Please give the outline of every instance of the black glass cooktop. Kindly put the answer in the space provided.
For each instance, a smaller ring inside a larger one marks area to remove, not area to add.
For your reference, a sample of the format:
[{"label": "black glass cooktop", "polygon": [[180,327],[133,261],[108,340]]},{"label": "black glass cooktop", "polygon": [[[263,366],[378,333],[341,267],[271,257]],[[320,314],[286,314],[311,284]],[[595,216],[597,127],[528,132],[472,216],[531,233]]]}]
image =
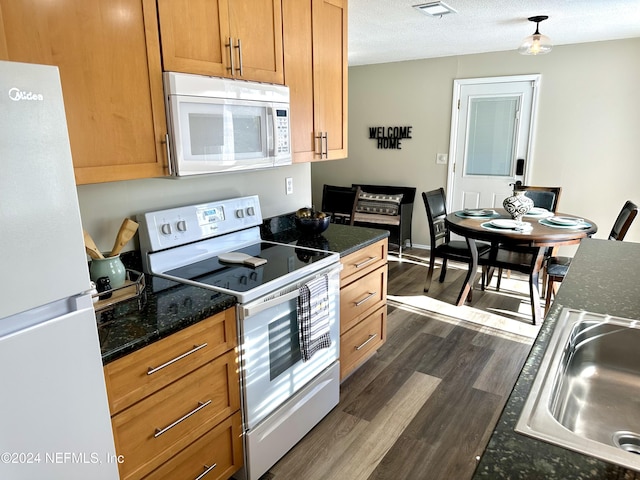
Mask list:
[{"label": "black glass cooktop", "polygon": [[267,260],[266,263],[255,268],[247,265],[222,262],[216,256],[165,272],[165,274],[229,290],[240,292],[245,292],[275,280],[292,272],[298,271],[330,256],[332,252],[311,250],[307,248],[266,242],[261,242],[235,251]]}]

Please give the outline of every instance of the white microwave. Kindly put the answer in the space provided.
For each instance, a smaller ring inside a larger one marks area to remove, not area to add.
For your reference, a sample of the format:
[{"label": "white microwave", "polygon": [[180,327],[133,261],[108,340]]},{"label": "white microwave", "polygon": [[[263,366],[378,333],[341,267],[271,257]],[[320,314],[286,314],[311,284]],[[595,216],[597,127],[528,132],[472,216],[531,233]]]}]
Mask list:
[{"label": "white microwave", "polygon": [[165,97],[168,128],[167,148],[171,175],[176,177],[259,169],[291,164],[289,89],[285,86],[171,72],[164,72]]}]

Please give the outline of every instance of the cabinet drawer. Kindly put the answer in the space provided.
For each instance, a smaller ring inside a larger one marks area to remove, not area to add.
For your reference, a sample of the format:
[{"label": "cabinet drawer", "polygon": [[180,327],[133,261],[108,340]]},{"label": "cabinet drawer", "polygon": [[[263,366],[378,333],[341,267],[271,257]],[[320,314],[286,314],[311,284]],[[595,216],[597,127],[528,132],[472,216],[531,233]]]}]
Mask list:
[{"label": "cabinet drawer", "polygon": [[226,479],[241,468],[243,464],[241,414],[238,412],[231,417],[225,420],[185,449],[143,479],[146,480],[186,479],[193,480],[206,473],[201,480],[211,480]]},{"label": "cabinet drawer", "polygon": [[363,318],[386,302],[387,282],[387,265],[385,264],[357,281],[352,283],[341,289],[340,308],[340,327],[341,334],[346,332],[355,325]]},{"label": "cabinet drawer", "polygon": [[120,474],[123,479],[139,478],[166,461],[215,425],[239,409],[240,405],[239,380],[235,350],[230,352],[210,362],[184,377],[113,417],[112,421],[118,454],[124,456],[124,461],[120,466]]},{"label": "cabinet drawer", "polygon": [[386,320],[387,310],[386,305],[373,313],[345,334],[341,336],[341,379],[343,379],[369,357],[383,344],[386,339]]},{"label": "cabinet drawer", "polygon": [[235,313],[233,307],[224,311],[133,353],[106,365],[104,369],[110,408],[112,415],[120,411],[201,366],[237,345]]},{"label": "cabinet drawer", "polygon": [[385,239],[361,249],[341,259],[343,266],[341,273],[341,286],[344,286],[353,281],[387,263],[387,251],[388,241]]}]

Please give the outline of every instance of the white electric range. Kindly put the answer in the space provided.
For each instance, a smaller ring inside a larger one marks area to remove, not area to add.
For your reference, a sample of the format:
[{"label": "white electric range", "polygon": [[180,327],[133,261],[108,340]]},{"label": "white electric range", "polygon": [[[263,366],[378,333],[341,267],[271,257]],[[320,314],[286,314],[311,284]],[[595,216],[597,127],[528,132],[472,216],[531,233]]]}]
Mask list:
[{"label": "white electric range", "polygon": [[[339,274],[341,266],[337,253],[262,240],[260,233],[262,217],[258,196],[248,196],[150,212],[138,216],[142,259],[145,273],[235,296],[237,300],[236,315],[238,324],[244,432],[245,466],[241,474],[251,480],[257,480],[330,411],[339,401]],[[330,346],[317,351],[306,361],[302,360],[297,304],[302,286],[326,274],[328,287]]]}]

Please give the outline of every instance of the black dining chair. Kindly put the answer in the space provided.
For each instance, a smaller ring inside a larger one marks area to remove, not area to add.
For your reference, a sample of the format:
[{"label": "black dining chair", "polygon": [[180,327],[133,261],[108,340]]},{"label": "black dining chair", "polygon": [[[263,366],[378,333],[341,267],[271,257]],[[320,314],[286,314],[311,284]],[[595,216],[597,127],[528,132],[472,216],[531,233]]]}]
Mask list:
[{"label": "black dining chair", "polygon": [[[545,301],[545,313],[549,310],[551,302],[551,296],[555,294],[556,284],[562,282],[569,269],[571,261],[571,257],[552,256],[548,259],[546,272],[548,289]],[[626,202],[619,213],[609,234],[608,240],[619,241],[623,241],[630,227],[638,213],[638,206],[630,201]]]},{"label": "black dining chair", "polygon": [[526,197],[530,198],[534,203],[534,207],[543,208],[555,213],[557,211],[557,207],[562,189],[561,187],[528,186],[520,184],[516,184],[513,190],[520,191],[524,191]]},{"label": "black dining chair", "polygon": [[[440,283],[444,282],[446,275],[447,264],[448,260],[470,263],[470,252],[466,241],[451,240],[449,230],[446,225],[445,218],[447,214],[446,207],[446,199],[443,187],[427,192],[422,192],[422,196],[425,206],[429,223],[430,235],[430,252],[428,272],[424,288],[424,292],[428,292],[430,287],[435,266],[435,262],[436,258],[442,258],[442,265],[439,279]],[[491,246],[483,242],[476,242],[479,256],[489,251]]]},{"label": "black dining chair", "polygon": [[353,224],[353,211],[357,196],[357,188],[331,185],[325,184],[323,188],[322,202],[321,209],[323,213],[331,214],[331,223]]},{"label": "black dining chair", "polygon": [[[556,213],[559,200],[562,189],[561,187],[528,186],[516,183],[513,190],[520,191],[524,191],[526,196],[533,201],[534,207],[543,208],[551,212]],[[498,268],[496,290],[499,291],[503,272],[503,269],[521,271],[521,273],[528,273],[528,266],[531,262],[533,253],[529,250],[525,248],[510,247],[510,251],[515,253],[512,255],[503,254],[498,256],[503,258],[504,262],[507,266]],[[542,295],[546,297],[547,282],[545,273],[543,273]],[[508,266],[510,260],[521,267],[514,266],[513,269]],[[549,250],[546,255],[547,259],[553,252]],[[546,259],[543,269],[546,270]],[[523,268],[526,271],[522,272]]]}]

